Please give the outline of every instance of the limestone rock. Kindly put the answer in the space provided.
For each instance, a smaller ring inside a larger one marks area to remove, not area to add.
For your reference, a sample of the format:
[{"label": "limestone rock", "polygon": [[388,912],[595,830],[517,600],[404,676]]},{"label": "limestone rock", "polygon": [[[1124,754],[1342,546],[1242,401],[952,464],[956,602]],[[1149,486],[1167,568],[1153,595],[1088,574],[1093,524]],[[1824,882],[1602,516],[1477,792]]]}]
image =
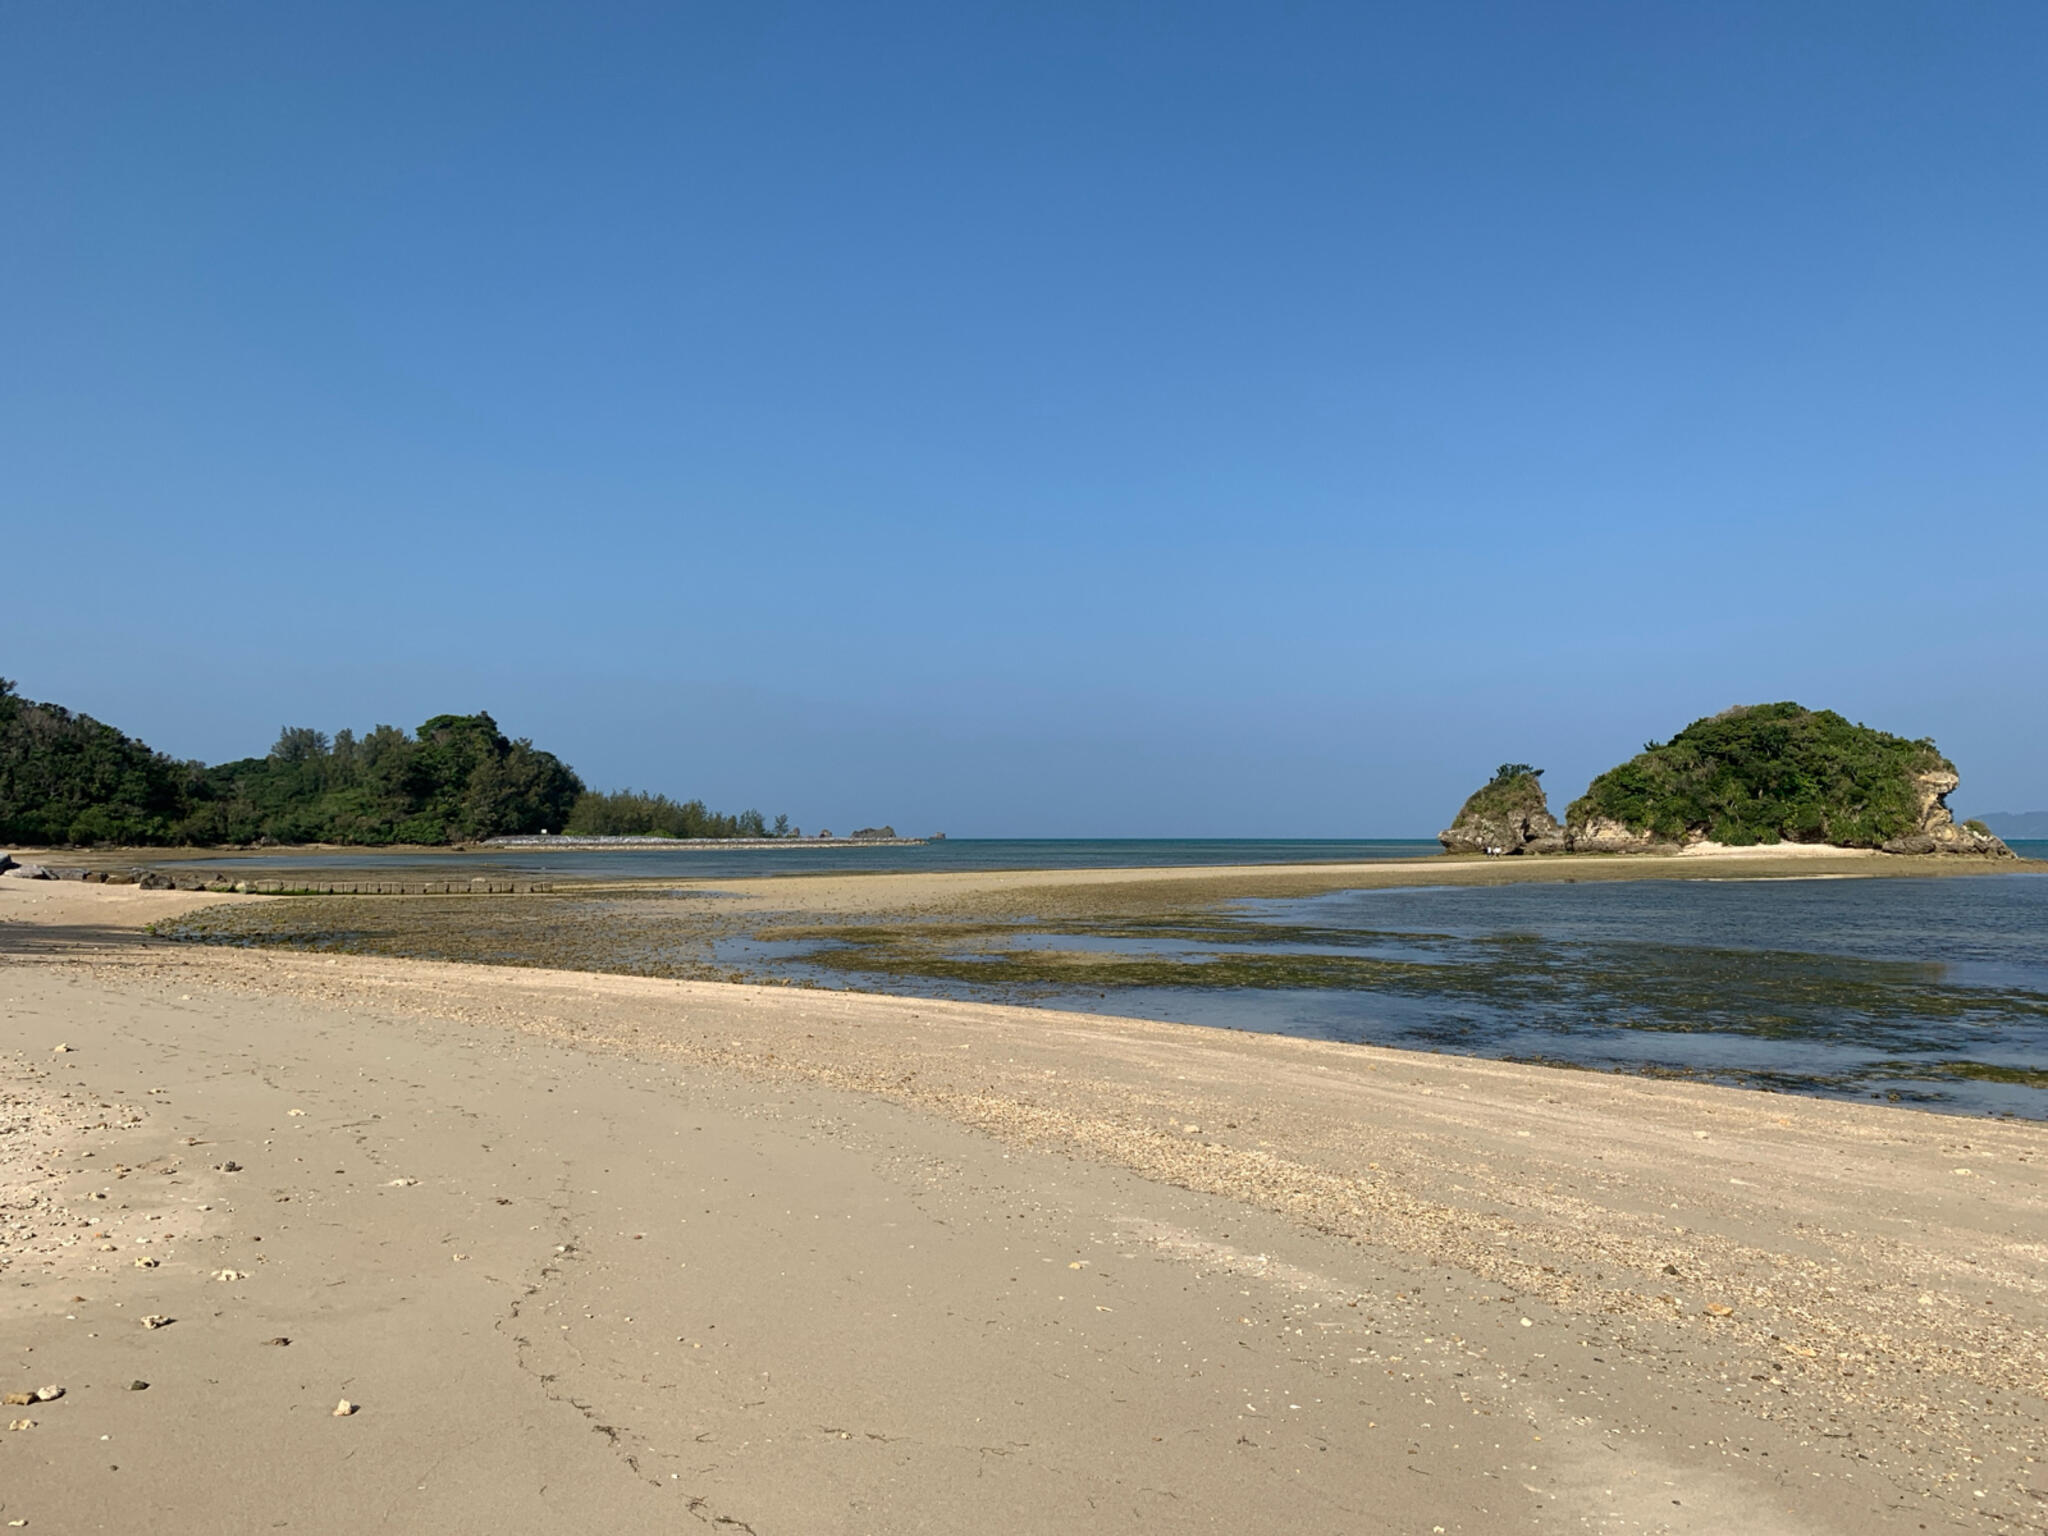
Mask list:
[{"label": "limestone rock", "polygon": [[1636,829],[1612,818],[1593,817],[1571,827],[1568,834],[1572,852],[1632,853],[1649,851],[1656,843],[1655,835],[1648,828]]},{"label": "limestone rock", "polygon": [[1498,770],[1494,778],[1468,798],[1451,826],[1437,835],[1448,853],[1512,854],[1562,852],[1566,846],[1564,830],[1549,811],[1540,780],[1541,770],[1518,764],[1506,764]]},{"label": "limestone rock", "polygon": [[1999,857],[2015,857],[2005,843],[1987,829],[1955,824],[1946,799],[1959,785],[1959,776],[1950,768],[1940,768],[1914,774],[1913,785],[1920,805],[1917,829],[1883,844],[1884,852],[1899,854],[1954,854]]}]

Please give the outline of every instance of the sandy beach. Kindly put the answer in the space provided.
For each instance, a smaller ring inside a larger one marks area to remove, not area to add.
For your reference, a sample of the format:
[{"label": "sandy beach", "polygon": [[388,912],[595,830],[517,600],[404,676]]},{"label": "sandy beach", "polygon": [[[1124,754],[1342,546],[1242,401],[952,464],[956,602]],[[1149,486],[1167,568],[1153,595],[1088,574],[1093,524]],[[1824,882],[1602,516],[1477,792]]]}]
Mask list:
[{"label": "sandy beach", "polygon": [[[165,945],[145,925],[224,897],[0,880],[0,1350],[15,1403],[0,1441],[0,1519],[37,1531],[878,1531],[1853,1531],[2048,1528],[2042,1126],[994,1005],[426,961]],[[820,881],[807,905],[907,904],[876,876]],[[1189,878],[1315,884],[1323,869]]]}]

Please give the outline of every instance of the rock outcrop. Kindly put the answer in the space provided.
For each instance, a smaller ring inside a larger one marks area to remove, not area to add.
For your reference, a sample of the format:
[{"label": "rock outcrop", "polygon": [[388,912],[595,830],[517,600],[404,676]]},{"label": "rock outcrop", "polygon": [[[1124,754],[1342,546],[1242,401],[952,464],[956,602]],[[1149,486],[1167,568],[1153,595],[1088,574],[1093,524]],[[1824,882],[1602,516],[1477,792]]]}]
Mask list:
[{"label": "rock outcrop", "polygon": [[1919,804],[1917,828],[1882,845],[1884,852],[1902,854],[1956,854],[1999,857],[2016,857],[2002,840],[1981,825],[1957,825],[1945,800],[1959,785],[1959,776],[1953,769],[1944,767],[1915,774],[1912,781]]},{"label": "rock outcrop", "polygon": [[1631,827],[1620,820],[1595,816],[1572,824],[1565,832],[1566,843],[1570,851],[1596,853],[1629,853],[1646,852],[1658,846],[1660,841],[1651,829]]},{"label": "rock outcrop", "polygon": [[1467,799],[1452,825],[1437,835],[1447,852],[1500,855],[1562,852],[1567,847],[1563,828],[1550,813],[1540,781],[1541,770],[1513,764],[1503,766],[1496,776]]},{"label": "rock outcrop", "polygon": [[1737,847],[1809,844],[1894,852],[2009,856],[2007,847],[1980,823],[1955,826],[1944,799],[1957,785],[1956,770],[1929,739],[1908,739],[1854,723],[1838,714],[1782,702],[1734,708],[1692,723],[1666,743],[1647,743],[1642,753],[1596,777],[1567,813],[1567,841],[1574,852],[1634,852],[1707,843]]}]

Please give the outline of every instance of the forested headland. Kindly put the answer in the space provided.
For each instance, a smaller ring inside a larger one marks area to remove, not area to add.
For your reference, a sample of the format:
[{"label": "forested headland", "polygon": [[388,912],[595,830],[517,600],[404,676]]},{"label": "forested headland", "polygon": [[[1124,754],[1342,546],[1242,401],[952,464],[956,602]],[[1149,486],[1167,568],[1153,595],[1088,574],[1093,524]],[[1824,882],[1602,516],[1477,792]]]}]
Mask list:
[{"label": "forested headland", "polygon": [[11,681],[0,679],[0,843],[39,845],[401,844],[442,845],[545,831],[721,838],[790,835],[786,816],[771,825],[758,810],[725,815],[662,795],[593,792],[557,755],[505,735],[488,713],[435,715],[413,732],[383,724],[362,735],[288,726],[267,754],[213,765],[175,759],[89,716],[20,697]]}]

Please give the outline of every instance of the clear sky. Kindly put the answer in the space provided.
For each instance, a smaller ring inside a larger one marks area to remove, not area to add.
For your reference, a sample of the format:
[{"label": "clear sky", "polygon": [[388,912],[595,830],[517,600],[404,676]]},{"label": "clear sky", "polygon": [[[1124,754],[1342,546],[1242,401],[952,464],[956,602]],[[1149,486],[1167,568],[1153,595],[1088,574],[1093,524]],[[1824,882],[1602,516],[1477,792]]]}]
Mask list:
[{"label": "clear sky", "polygon": [[1942,744],[1964,772],[1963,810],[2048,807],[2048,4],[1581,4],[492,4],[12,4],[0,9],[0,673],[186,757],[260,753],[285,722],[332,728],[486,708],[605,787],[644,786],[841,829],[869,821],[957,835],[1399,835],[1432,832],[1501,759],[1545,764],[1554,805],[1643,742],[1734,702],[1792,698]]}]

